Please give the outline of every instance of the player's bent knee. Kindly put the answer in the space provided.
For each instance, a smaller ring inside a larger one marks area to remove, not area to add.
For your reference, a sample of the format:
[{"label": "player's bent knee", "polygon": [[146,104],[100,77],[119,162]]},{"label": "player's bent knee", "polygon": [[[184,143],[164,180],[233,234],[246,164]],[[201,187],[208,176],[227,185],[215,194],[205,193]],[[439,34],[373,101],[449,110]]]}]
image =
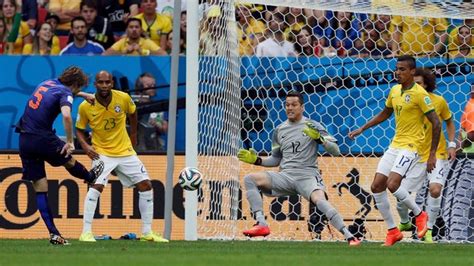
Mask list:
[{"label": "player's bent knee", "polygon": [[46,192],[48,191],[48,187],[47,178],[45,177],[40,179],[39,179],[33,182],[33,187],[36,193],[37,192]]},{"label": "player's bent knee", "polygon": [[101,193],[102,193],[103,189],[104,189],[104,185],[100,184],[95,184],[91,186],[93,188]]},{"label": "player's bent knee", "polygon": [[387,182],[387,187],[390,191],[390,192],[394,193],[393,192],[397,191],[400,186],[400,183],[395,180],[389,179]]},{"label": "player's bent knee", "polygon": [[152,190],[152,185],[150,180],[144,180],[136,184],[136,187],[140,192]]},{"label": "player's bent knee", "polygon": [[71,158],[70,160],[66,162],[63,166],[66,168],[70,168],[74,166],[76,162],[75,158]]},{"label": "player's bent knee", "polygon": [[431,184],[429,189],[431,197],[433,198],[437,198],[440,197],[442,188],[442,186],[438,184],[433,184],[435,185]]}]

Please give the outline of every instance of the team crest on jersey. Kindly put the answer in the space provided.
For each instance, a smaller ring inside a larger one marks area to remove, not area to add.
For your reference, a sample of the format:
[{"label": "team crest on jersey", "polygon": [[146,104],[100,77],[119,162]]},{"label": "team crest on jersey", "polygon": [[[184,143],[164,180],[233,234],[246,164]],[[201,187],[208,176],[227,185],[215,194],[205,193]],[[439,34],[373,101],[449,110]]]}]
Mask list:
[{"label": "team crest on jersey", "polygon": [[425,96],[424,98],[424,102],[428,105],[431,105],[432,103],[432,102],[429,96]]},{"label": "team crest on jersey", "polygon": [[410,102],[411,98],[409,94],[408,93],[405,97],[405,102],[408,103]]},{"label": "team crest on jersey", "polygon": [[116,105],[114,108],[114,110],[116,113],[120,113],[121,112],[121,108],[120,105]]}]

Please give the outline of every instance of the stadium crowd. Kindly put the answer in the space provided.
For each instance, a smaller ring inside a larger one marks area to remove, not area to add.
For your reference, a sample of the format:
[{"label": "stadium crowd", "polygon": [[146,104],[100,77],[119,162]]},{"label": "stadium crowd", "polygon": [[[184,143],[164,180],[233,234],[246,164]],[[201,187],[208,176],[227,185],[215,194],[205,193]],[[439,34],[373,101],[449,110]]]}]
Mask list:
[{"label": "stadium crowd", "polygon": [[[229,23],[221,6],[214,0],[205,0],[200,5],[200,16],[202,21],[200,50],[203,55],[219,55],[220,51],[216,48],[226,40],[220,36],[225,27],[236,27],[239,41],[239,53],[243,56],[318,56],[391,57],[407,54],[423,56],[474,57],[472,31],[474,19],[461,20],[438,18],[407,17],[384,15],[376,15],[257,5],[243,2],[235,7],[236,23]],[[165,0],[128,0],[124,1],[102,0],[2,0],[0,12],[0,54],[32,54],[47,55],[84,54],[165,55],[171,53],[173,1]],[[184,54],[186,50],[186,6],[185,1],[181,15],[180,53]],[[389,12],[391,7],[383,5],[376,7],[380,14]],[[430,12],[438,12],[436,5],[426,5]],[[135,23],[128,23],[129,18],[134,18]],[[141,29],[134,24],[141,24]]]}]

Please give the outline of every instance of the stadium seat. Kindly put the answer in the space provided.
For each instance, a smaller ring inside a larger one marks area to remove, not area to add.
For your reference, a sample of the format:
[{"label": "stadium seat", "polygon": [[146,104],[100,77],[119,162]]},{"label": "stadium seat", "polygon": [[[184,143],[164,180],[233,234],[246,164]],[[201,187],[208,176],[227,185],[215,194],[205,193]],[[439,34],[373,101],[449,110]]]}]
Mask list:
[{"label": "stadium seat", "polygon": [[62,35],[58,36],[60,45],[61,50],[62,49],[67,45],[68,41],[68,36],[60,36]]},{"label": "stadium seat", "polygon": [[48,12],[46,8],[42,7],[38,7],[38,25],[41,25],[45,20]]}]

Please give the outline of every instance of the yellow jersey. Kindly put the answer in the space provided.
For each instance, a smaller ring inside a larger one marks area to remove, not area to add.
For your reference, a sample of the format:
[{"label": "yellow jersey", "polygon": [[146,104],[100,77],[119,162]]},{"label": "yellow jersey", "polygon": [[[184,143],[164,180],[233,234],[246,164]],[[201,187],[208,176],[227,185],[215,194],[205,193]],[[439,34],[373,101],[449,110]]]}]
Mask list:
[{"label": "yellow jersey", "polygon": [[136,106],[129,95],[120,91],[112,90],[112,99],[109,105],[105,107],[97,101],[92,105],[84,100],[79,106],[78,114],[76,122],[76,127],[83,130],[89,125],[92,131],[92,144],[97,153],[108,156],[115,157],[120,157],[134,155],[136,154],[126,129],[126,122],[127,114],[133,114],[136,110]]},{"label": "yellow jersey", "polygon": [[[47,51],[41,50],[36,54],[43,55],[59,55],[60,51],[61,51],[59,43],[59,40],[57,36],[53,36],[52,39],[52,46],[50,47],[50,51]],[[23,50],[22,54],[25,55],[30,55],[34,54],[33,49],[33,44],[25,44],[23,48]]]},{"label": "yellow jersey", "polygon": [[160,44],[160,39],[162,35],[166,35],[170,33],[172,30],[172,22],[169,16],[164,15],[157,13],[155,19],[151,24],[147,24],[147,22],[144,16],[144,13],[141,13],[133,17],[140,19],[142,22],[142,26],[143,32],[147,37],[153,41],[159,46]]},{"label": "yellow jersey", "polygon": [[[458,38],[459,28],[461,27],[456,27],[450,32],[448,42],[448,51],[451,58],[453,58],[459,55],[459,49],[461,44]],[[471,44],[470,42],[471,49],[469,54],[464,57],[470,58],[474,58],[474,48],[474,38],[471,38]],[[471,29],[471,34],[473,34],[474,33],[474,29]]]},{"label": "yellow jersey", "polygon": [[30,36],[30,31],[29,27],[27,23],[21,20],[20,25],[18,36],[14,44],[13,49],[13,54],[22,54],[23,48],[25,45],[24,40],[29,34]]},{"label": "yellow jersey", "polygon": [[435,110],[429,96],[425,89],[418,84],[414,83],[409,89],[402,90],[402,86],[399,84],[392,87],[385,103],[386,107],[394,110],[396,127],[395,130],[395,136],[390,146],[396,148],[406,149],[411,151],[420,152],[421,143],[423,142],[424,134],[424,124],[425,114]]},{"label": "yellow jersey", "polygon": [[239,53],[241,56],[252,55],[254,54],[254,49],[258,43],[257,39],[265,34],[266,27],[264,23],[253,18],[249,18],[249,25],[243,29],[241,25],[238,25],[237,30],[237,34],[239,41]]},{"label": "yellow jersey", "polygon": [[408,54],[412,55],[417,54],[423,55],[434,51],[436,39],[435,32],[446,32],[448,27],[447,19],[443,18],[435,18],[413,17],[409,17],[393,16],[391,22],[391,32],[394,32],[395,27],[400,27],[402,33],[400,46],[401,54]]},{"label": "yellow jersey", "polygon": [[[142,50],[143,51],[148,51],[148,54],[144,54],[142,55],[147,55],[151,52],[155,52],[159,50],[161,48],[151,40],[143,38],[140,38],[138,44]],[[126,37],[121,39],[112,45],[112,50],[117,51],[118,51],[125,54],[127,50],[127,47],[129,43],[129,41],[128,37]],[[130,55],[141,55],[136,51],[132,52],[134,53],[127,54]]]},{"label": "yellow jersey", "polygon": [[[445,99],[441,96],[437,95],[433,93],[428,93],[435,109],[435,111],[439,118],[441,123],[444,121],[448,120],[452,117],[451,112]],[[425,162],[428,160],[431,147],[432,131],[432,124],[426,117],[424,122],[425,126],[425,136],[420,150],[420,154],[421,158],[420,162]],[[447,160],[448,158],[445,135],[441,132],[439,141],[436,153],[436,159]]]}]

